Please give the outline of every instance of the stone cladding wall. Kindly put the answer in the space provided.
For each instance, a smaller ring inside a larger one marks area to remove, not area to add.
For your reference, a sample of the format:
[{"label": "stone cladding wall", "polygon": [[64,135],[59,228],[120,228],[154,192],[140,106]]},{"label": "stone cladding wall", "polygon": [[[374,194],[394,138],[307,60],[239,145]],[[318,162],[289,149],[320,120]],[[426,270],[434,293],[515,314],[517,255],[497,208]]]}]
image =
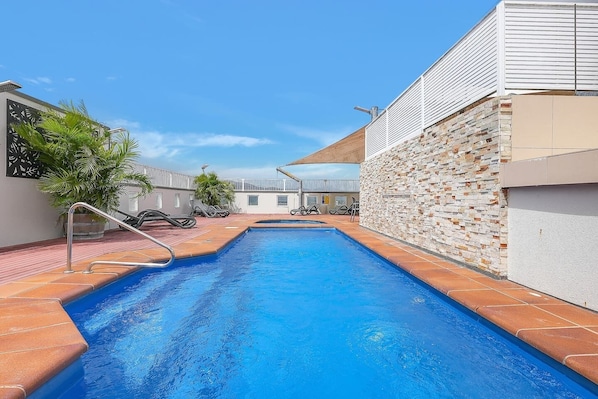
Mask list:
[{"label": "stone cladding wall", "polygon": [[496,97],[471,107],[426,129],[422,134],[367,160],[361,165],[360,182],[360,224],[365,227],[500,277],[507,277],[507,203],[500,186],[499,171],[500,163],[509,161],[511,156],[511,97]]}]

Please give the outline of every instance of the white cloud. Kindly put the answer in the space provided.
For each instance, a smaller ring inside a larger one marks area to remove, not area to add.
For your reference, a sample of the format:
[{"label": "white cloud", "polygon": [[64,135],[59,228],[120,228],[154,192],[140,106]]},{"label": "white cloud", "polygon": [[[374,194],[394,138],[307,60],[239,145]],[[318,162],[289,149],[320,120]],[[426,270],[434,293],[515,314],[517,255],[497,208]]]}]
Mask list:
[{"label": "white cloud", "polygon": [[164,136],[157,132],[148,131],[141,133],[131,133],[134,138],[139,142],[139,150],[143,157],[151,159],[162,158],[164,157],[169,158],[175,157],[180,150],[179,148],[169,145]]},{"label": "white cloud", "polygon": [[191,134],[186,138],[193,139],[193,141],[190,145],[198,147],[212,146],[217,147],[231,147],[235,146],[252,147],[262,145],[273,144],[271,140],[263,138],[257,138],[242,136],[237,136],[222,134]]},{"label": "white cloud", "polygon": [[52,84],[52,80],[50,78],[46,77],[38,77],[34,78],[25,78],[24,80],[28,82],[36,85],[43,84]]},{"label": "white cloud", "polygon": [[134,122],[121,119],[117,119],[107,123],[112,128],[122,127],[128,130],[131,134],[139,143],[139,149],[144,158],[152,159],[165,157],[170,158],[174,157],[184,150],[191,148],[212,147],[228,148],[237,146],[244,147],[253,147],[272,144],[271,140],[264,138],[258,138],[223,134],[203,133],[186,133],[164,132],[152,130],[145,130],[138,122]]}]

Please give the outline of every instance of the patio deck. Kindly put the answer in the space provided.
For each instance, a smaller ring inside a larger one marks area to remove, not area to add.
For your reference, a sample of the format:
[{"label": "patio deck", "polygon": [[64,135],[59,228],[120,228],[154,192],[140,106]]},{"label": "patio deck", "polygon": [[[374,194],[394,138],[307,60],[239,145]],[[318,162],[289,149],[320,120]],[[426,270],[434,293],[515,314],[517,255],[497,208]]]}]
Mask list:
[{"label": "patio deck", "polygon": [[[93,274],[80,274],[92,259],[151,262],[168,258],[167,251],[128,231],[108,231],[102,240],[78,242],[73,246],[73,274],[64,274],[66,259],[66,239],[58,239],[15,247],[0,249],[0,366],[0,398],[24,398],[41,386],[87,350],[87,344],[64,310],[62,305],[103,286],[131,272],[135,268],[109,265],[96,265]],[[360,227],[357,221],[351,222],[349,216],[314,215],[294,218],[321,220],[343,232],[404,270],[494,324],[570,368],[594,383],[598,384],[598,314],[505,280],[498,280]],[[259,219],[289,219],[288,215],[232,215],[226,218],[199,218],[195,228],[185,230],[162,225],[144,225],[142,230],[173,247],[178,258],[215,253],[250,227],[284,227],[284,224],[255,224]],[[314,228],[323,226],[318,224],[292,225],[292,227]]]}]

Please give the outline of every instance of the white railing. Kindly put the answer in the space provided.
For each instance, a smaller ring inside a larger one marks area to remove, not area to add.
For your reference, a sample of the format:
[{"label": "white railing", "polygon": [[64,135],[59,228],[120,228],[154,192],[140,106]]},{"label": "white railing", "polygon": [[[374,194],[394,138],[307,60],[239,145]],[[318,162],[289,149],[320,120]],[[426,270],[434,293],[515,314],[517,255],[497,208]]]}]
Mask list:
[{"label": "white railing", "polygon": [[140,164],[136,164],[134,168],[135,171],[150,176],[153,184],[157,187],[175,188],[182,189],[193,189],[193,184],[194,176],[184,174],[162,169]]},{"label": "white railing", "polygon": [[346,193],[359,192],[359,180],[332,180],[312,179],[302,180],[303,186],[303,192],[333,192]]},{"label": "white railing", "polygon": [[[297,192],[300,187],[299,182],[291,179],[223,179],[233,184],[234,191],[241,192],[253,191],[272,192]],[[192,190],[194,187],[193,181],[195,176],[186,175],[144,165],[136,164],[135,171],[148,175],[152,179],[152,183],[157,187],[177,188],[179,189]],[[359,192],[359,180],[311,179],[306,179],[302,181],[304,191],[322,192]]]},{"label": "white railing", "polygon": [[420,133],[426,128],[485,97],[511,93],[553,90],[598,91],[598,4],[564,2],[523,2],[504,0],[414,82],[366,127],[366,160]]},{"label": "white railing", "polygon": [[[300,183],[291,179],[226,179],[232,183],[235,191],[240,192],[298,192],[300,188]],[[302,180],[302,190],[305,192],[359,192],[359,180],[333,180],[311,179]]]},{"label": "white railing", "polygon": [[291,179],[227,179],[228,182],[232,183],[235,191],[272,191],[279,192],[290,191],[297,191],[299,187],[299,183]]}]

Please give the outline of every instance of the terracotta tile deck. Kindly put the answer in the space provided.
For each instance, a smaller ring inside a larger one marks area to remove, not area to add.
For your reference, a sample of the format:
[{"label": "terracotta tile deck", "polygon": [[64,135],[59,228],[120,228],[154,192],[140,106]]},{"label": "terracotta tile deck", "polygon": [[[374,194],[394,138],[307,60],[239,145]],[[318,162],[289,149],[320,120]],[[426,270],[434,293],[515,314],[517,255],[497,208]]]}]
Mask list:
[{"label": "terracotta tile deck", "polygon": [[[75,243],[73,247],[73,274],[63,274],[66,262],[66,239],[58,239],[16,247],[0,249],[0,398],[24,398],[75,360],[88,349],[87,344],[64,310],[62,305],[132,272],[135,268],[110,265],[96,265],[93,274],[81,273],[93,259],[149,262],[166,259],[169,253],[129,231],[109,231],[102,240]],[[598,385],[598,313],[583,309],[513,283],[494,279],[360,227],[357,221],[351,222],[349,216],[316,215],[303,217],[321,220],[335,227],[409,273],[481,316],[575,371]],[[199,218],[195,228],[184,230],[161,225],[143,226],[142,230],[173,247],[179,258],[215,253],[250,227],[284,227],[284,225],[253,225],[258,220],[288,218],[284,215],[232,215],[226,218]],[[307,228],[322,225],[300,225]]]}]

